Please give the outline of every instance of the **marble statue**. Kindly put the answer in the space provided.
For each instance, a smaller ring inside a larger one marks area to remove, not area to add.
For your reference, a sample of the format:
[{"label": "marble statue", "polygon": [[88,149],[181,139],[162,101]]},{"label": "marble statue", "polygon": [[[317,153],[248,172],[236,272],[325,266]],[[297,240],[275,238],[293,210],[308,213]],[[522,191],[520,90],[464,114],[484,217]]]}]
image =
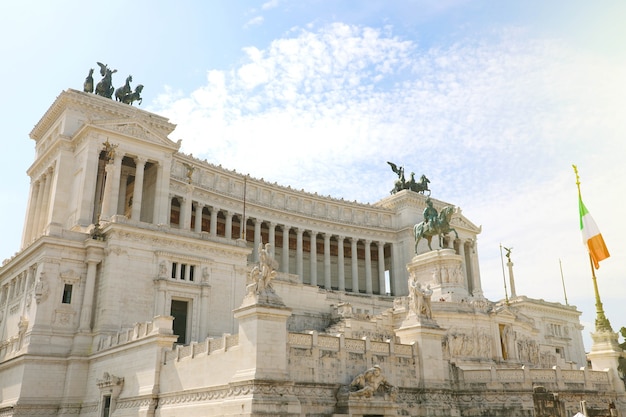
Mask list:
[{"label": "marble statue", "polygon": [[266,242],[265,246],[261,243],[258,248],[259,260],[259,264],[251,270],[250,275],[252,282],[247,288],[249,293],[253,293],[260,294],[268,291],[273,293],[271,282],[277,275],[276,267],[277,268],[278,264],[271,254],[271,244]]},{"label": "marble statue", "polygon": [[410,308],[417,316],[424,317],[428,319],[432,319],[431,298],[433,292],[429,284],[425,287],[414,277],[409,278],[409,290]]},{"label": "marble statue", "polygon": [[373,367],[358,375],[354,378],[350,385],[350,397],[357,397],[370,398],[379,392],[395,394],[395,389],[387,380],[383,374],[380,365],[374,365]]}]

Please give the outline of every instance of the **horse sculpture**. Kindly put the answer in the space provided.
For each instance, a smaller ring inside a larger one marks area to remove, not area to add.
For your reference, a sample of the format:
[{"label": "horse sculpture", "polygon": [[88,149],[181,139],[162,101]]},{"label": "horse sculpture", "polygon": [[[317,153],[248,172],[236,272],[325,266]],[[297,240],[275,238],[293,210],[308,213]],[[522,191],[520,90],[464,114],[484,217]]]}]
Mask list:
[{"label": "horse sculpture", "polygon": [[135,101],[139,101],[139,105],[140,104],[142,103],[142,99],[140,95],[143,89],[143,85],[139,84],[135,89],[135,91],[131,93],[125,95],[122,100],[123,103],[131,105]]},{"label": "horse sculpture", "polygon": [[132,82],[132,75],[129,75],[126,79],[124,86],[120,87],[119,88],[115,90],[115,97],[116,101],[118,101],[122,102],[125,96],[131,93],[132,91],[131,87],[130,86],[130,82]]},{"label": "horse sculpture", "polygon": [[103,75],[103,79],[96,85],[95,94],[108,98],[112,97],[114,89],[112,86],[112,74],[118,71],[116,70],[110,70],[107,65],[97,62],[101,69],[100,70],[101,75]]},{"label": "horse sculpture", "polygon": [[93,93],[94,89],[93,75],[94,69],[90,69],[89,73],[85,80],[83,90],[88,93]]},{"label": "horse sculpture", "polygon": [[416,182],[414,177],[414,173],[411,173],[411,178],[408,184],[410,190],[415,192],[424,194],[426,190],[427,191],[431,192],[430,191],[428,187],[428,183],[430,183],[430,181],[425,175],[421,175],[420,182]]},{"label": "horse sculpture", "polygon": [[439,236],[439,246],[443,248],[443,235],[453,231],[458,240],[458,234],[456,230],[450,226],[450,221],[455,209],[453,206],[445,206],[441,211],[436,218],[435,218],[430,222],[422,221],[414,226],[415,246],[415,253],[417,254],[418,243],[423,237],[427,240],[429,249],[432,250],[431,243],[432,236]]}]

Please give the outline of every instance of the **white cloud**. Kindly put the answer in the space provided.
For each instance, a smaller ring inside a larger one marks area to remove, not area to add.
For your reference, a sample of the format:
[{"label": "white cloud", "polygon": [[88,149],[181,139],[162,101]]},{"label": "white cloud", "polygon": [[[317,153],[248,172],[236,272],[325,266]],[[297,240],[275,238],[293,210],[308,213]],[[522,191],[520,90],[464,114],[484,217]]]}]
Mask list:
[{"label": "white cloud", "polygon": [[183,138],[183,150],[218,164],[271,181],[333,196],[373,203],[388,194],[395,178],[385,161],[393,161],[430,178],[433,196],[462,206],[467,217],[484,226],[479,249],[484,284],[491,299],[503,297],[499,242],[512,246],[519,294],[558,300],[562,292],[558,266],[560,257],[572,281],[572,298],[588,293],[585,260],[577,231],[575,188],[571,163],[579,163],[584,176],[589,175],[589,208],[602,207],[607,218],[596,219],[601,227],[611,225],[605,236],[616,260],[607,261],[602,273],[625,294],[626,284],[618,279],[625,255],[617,244],[626,227],[612,220],[619,217],[615,186],[626,181],[626,171],[620,158],[625,154],[626,117],[621,116],[626,89],[623,81],[624,65],[589,56],[552,40],[533,39],[520,30],[504,31],[488,40],[474,38],[421,51],[415,42],[394,37],[392,31],[337,23],[317,29],[294,29],[288,37],[275,40],[264,49],[245,48],[246,61],[230,71],[210,71],[207,84],[187,97],[162,98],[160,112],[179,124],[175,136]]}]

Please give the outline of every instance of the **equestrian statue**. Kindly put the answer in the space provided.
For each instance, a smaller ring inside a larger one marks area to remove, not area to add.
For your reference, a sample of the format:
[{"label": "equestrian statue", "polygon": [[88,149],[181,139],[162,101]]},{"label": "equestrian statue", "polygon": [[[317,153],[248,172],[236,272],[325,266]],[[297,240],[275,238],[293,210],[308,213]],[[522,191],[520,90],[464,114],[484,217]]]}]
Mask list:
[{"label": "equestrian statue", "polygon": [[443,248],[443,236],[453,231],[458,240],[458,234],[456,230],[450,226],[450,222],[455,209],[453,206],[447,206],[441,209],[441,212],[437,213],[437,210],[433,207],[431,199],[428,197],[426,201],[427,205],[423,212],[424,220],[414,226],[415,248],[415,254],[417,254],[418,243],[423,237],[427,240],[429,249],[433,251],[431,244],[431,240],[433,236],[439,236],[439,246]]}]

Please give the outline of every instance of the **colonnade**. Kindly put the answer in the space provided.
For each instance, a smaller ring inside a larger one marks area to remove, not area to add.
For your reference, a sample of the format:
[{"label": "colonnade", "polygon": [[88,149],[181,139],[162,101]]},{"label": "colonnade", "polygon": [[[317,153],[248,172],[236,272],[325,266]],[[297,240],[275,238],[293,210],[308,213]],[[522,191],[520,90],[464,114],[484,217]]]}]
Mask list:
[{"label": "colonnade", "polygon": [[375,241],[358,237],[348,237],[286,224],[281,224],[253,217],[245,219],[246,234],[242,233],[242,214],[206,204],[186,197],[171,194],[170,199],[171,221],[170,226],[185,230],[207,233],[211,236],[232,239],[243,238],[253,246],[250,262],[258,262],[258,248],[260,244],[270,243],[281,272],[295,274],[305,283],[323,288],[350,292],[370,294],[383,294],[393,292],[390,286],[394,266],[399,264],[393,260],[392,242]]},{"label": "colonnade", "polygon": [[[133,157],[132,159],[135,165],[134,171],[131,169],[122,169],[122,163],[123,159],[126,155],[120,154],[116,154],[105,166],[106,177],[101,208],[101,218],[107,219],[117,214],[126,214],[131,220],[141,221],[141,210],[143,199],[144,178],[147,159],[143,157]],[[130,201],[130,211],[127,213],[125,205],[126,201],[128,176],[134,174],[134,186],[132,195]],[[152,218],[156,217],[157,213],[153,213]],[[158,182],[161,175],[157,175]],[[155,210],[159,206],[155,204]]]},{"label": "colonnade", "polygon": [[55,168],[54,164],[43,171],[43,173],[31,183],[27,212],[22,242],[23,248],[43,234],[44,230],[48,223],[50,218],[50,210],[52,198],[52,185],[55,174]]}]

